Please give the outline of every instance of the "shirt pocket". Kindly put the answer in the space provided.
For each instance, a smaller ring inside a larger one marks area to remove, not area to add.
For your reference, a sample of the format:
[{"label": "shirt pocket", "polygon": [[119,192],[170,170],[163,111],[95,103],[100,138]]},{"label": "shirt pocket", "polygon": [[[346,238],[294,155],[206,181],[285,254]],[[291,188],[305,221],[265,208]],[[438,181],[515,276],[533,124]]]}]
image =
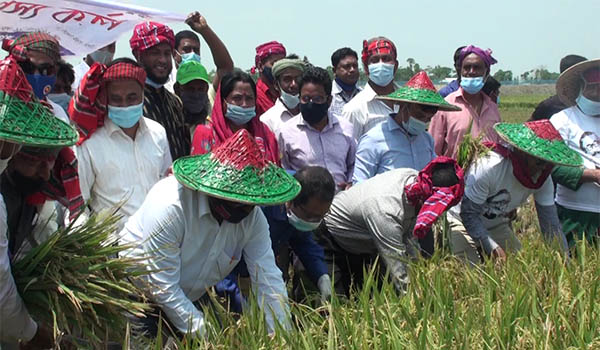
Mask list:
[{"label": "shirt pocket", "polygon": [[234,254],[233,256],[225,252],[221,252],[218,256],[216,266],[217,270],[217,274],[220,276],[220,280],[214,283],[218,282],[230,273],[236,266],[239,262],[241,258],[241,253]]}]

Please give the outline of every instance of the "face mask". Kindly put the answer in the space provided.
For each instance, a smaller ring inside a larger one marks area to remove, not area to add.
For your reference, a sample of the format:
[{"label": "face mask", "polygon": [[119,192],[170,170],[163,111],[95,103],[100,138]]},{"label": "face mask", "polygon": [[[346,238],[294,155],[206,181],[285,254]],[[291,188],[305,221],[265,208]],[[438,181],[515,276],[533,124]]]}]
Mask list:
[{"label": "face mask", "polygon": [[317,222],[312,222],[306,221],[300,218],[293,213],[290,209],[287,213],[288,221],[291,225],[299,231],[304,232],[308,232],[313,231],[318,228],[321,223],[322,220],[321,220]]},{"label": "face mask", "polygon": [[274,78],[272,74],[272,68],[270,67],[264,67],[262,71],[265,76],[269,82],[273,82],[274,80]]},{"label": "face mask", "polygon": [[403,126],[407,132],[411,135],[415,136],[420,134],[426,131],[427,127],[427,123],[426,123],[415,118],[411,116],[410,115],[408,122],[402,122]]},{"label": "face mask", "polygon": [[242,107],[232,104],[226,103],[227,107],[225,116],[237,126],[243,125],[247,123],[256,115],[255,110],[255,106],[249,107]]},{"label": "face mask", "polygon": [[114,55],[115,54],[105,50],[98,50],[89,54],[93,61],[101,64],[108,65],[113,59]]},{"label": "face mask", "polygon": [[589,116],[593,116],[600,115],[600,102],[598,102],[591,100],[587,98],[581,93],[580,93],[576,100],[577,105],[581,111],[585,114]]},{"label": "face mask", "polygon": [[319,104],[312,102],[300,105],[300,110],[303,118],[309,125],[313,125],[323,120],[327,116],[328,108],[327,103],[323,103]]},{"label": "face mask", "polygon": [[9,158],[5,159],[0,159],[0,174],[2,174],[7,167],[8,164],[11,158],[10,156]]},{"label": "face mask", "polygon": [[47,98],[53,102],[59,105],[67,112],[68,108],[71,98],[71,96],[66,93],[62,93],[58,94],[51,93],[47,95]]},{"label": "face mask", "polygon": [[370,80],[377,85],[383,87],[389,85],[392,81],[394,77],[394,64],[391,64],[381,62],[368,65],[369,75],[369,80]]},{"label": "face mask", "polygon": [[286,92],[280,87],[281,94],[280,95],[281,100],[285,106],[289,109],[293,109],[297,107],[299,103],[299,94],[293,95]]},{"label": "face mask", "polygon": [[146,82],[145,80],[146,85],[148,85],[156,89],[162,88],[164,85],[165,84],[160,84],[155,82],[149,78],[146,78]]},{"label": "face mask", "polygon": [[26,78],[32,87],[34,93],[38,99],[43,100],[45,99],[46,95],[48,95],[52,89],[56,81],[56,76],[47,76],[39,74],[26,74]]},{"label": "face mask", "polygon": [[498,106],[500,102],[500,96],[497,96],[496,103]]},{"label": "face mask", "polygon": [[485,82],[483,77],[475,77],[471,78],[467,77],[462,77],[460,83],[461,87],[469,94],[474,95],[472,94],[477,94],[483,87]]},{"label": "face mask", "polygon": [[190,61],[195,61],[201,63],[201,59],[200,55],[199,55],[194,52],[189,52],[191,53],[185,53],[180,55],[181,57],[181,64]]},{"label": "face mask", "polygon": [[143,107],[144,103],[139,103],[141,104],[125,107],[119,107],[108,105],[108,117],[118,126],[124,128],[130,128],[134,126],[139,120],[143,114]]},{"label": "face mask", "polygon": [[179,94],[183,104],[185,119],[185,123],[189,124],[193,124],[203,123],[208,113],[208,97],[206,93],[196,91],[192,92],[183,91]]},{"label": "face mask", "polygon": [[354,91],[356,88],[356,84],[347,84],[345,83],[340,79],[336,77],[335,80],[337,84],[341,87],[343,91],[348,92]]},{"label": "face mask", "polygon": [[224,220],[235,224],[239,223],[251,213],[251,209],[250,211],[244,209],[248,206],[234,207],[231,202],[215,198],[210,197],[209,199],[212,205],[213,210]]}]

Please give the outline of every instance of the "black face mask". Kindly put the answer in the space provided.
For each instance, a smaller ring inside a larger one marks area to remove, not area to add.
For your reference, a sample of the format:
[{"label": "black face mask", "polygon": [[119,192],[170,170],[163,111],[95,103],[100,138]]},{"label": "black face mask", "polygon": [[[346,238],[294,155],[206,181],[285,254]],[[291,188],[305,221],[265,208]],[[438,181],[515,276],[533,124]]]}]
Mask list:
[{"label": "black face mask", "polygon": [[270,67],[264,67],[262,71],[265,76],[268,80],[268,81],[272,83],[274,80],[274,78],[272,72],[272,68]]},{"label": "black face mask", "polygon": [[12,171],[9,176],[13,184],[18,191],[19,192],[26,196],[40,191],[44,186],[46,182],[40,178],[35,179],[23,176],[22,174],[16,171]]},{"label": "black face mask", "polygon": [[180,96],[183,104],[185,119],[185,123],[190,125],[203,124],[208,114],[208,103],[209,105],[208,97],[206,93],[196,91],[194,92],[181,91]]},{"label": "black face mask", "polygon": [[231,223],[236,224],[240,222],[250,214],[254,206],[249,205],[235,206],[235,204],[229,201],[218,199],[213,197],[209,197],[209,203],[214,214],[218,215],[222,219]]},{"label": "black face mask", "polygon": [[328,107],[327,103],[323,103],[319,104],[311,102],[305,104],[301,103],[300,106],[300,110],[303,118],[309,125],[313,125],[319,122],[324,119],[328,111]]}]

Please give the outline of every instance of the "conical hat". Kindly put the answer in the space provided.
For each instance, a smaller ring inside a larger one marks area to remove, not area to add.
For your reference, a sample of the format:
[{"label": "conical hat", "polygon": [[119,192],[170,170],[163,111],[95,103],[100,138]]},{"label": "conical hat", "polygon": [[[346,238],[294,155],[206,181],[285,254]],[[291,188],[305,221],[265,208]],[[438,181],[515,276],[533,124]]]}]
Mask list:
[{"label": "conical hat", "polygon": [[387,96],[376,96],[377,99],[392,101],[396,101],[434,106],[443,111],[461,111],[460,107],[450,104],[439,94],[425,71],[421,71],[413,76],[406,84]]},{"label": "conical hat", "polygon": [[8,57],[0,62],[0,140],[37,147],[58,147],[74,145],[79,137],[75,129],[52,114],[50,110],[39,102],[34,95],[31,87],[26,78],[24,73],[14,58]]},{"label": "conical hat", "polygon": [[573,166],[582,166],[582,159],[580,155],[568,147],[557,130],[553,126],[549,120],[539,120],[519,124],[501,123],[495,124],[494,128],[501,138],[512,146],[532,156],[558,165]]},{"label": "conical hat", "polygon": [[205,193],[211,196],[236,202],[257,205],[274,205],[284,203],[296,197],[301,189],[300,184],[284,170],[266,159],[263,151],[255,139],[245,129],[241,129],[208,154],[189,156],[180,158],[173,163],[173,174],[180,183],[191,189]]},{"label": "conical hat", "polygon": [[570,107],[576,105],[576,100],[579,95],[583,80],[582,75],[587,69],[595,67],[600,69],[600,59],[595,59],[578,63],[565,70],[559,77],[556,84],[556,89],[559,99],[566,105]]}]

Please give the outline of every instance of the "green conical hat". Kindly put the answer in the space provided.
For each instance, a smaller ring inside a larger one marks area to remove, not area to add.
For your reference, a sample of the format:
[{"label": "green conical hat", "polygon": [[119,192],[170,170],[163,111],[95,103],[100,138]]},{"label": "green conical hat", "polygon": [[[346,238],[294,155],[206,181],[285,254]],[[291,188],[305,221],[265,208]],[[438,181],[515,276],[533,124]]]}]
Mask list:
[{"label": "green conical hat", "polygon": [[183,157],[175,161],[173,165],[173,172],[178,181],[185,186],[194,190],[202,192],[214,197],[241,203],[256,205],[274,205],[284,203],[296,197],[301,189],[299,182],[274,163],[267,161],[261,148],[245,129],[241,129],[235,134],[208,154]]},{"label": "green conical hat", "polygon": [[425,105],[434,106],[443,111],[461,111],[460,107],[448,103],[437,91],[425,71],[421,71],[413,76],[405,85],[388,95],[376,97],[377,99],[421,104]]},{"label": "green conical hat", "polygon": [[39,102],[35,97],[31,88],[23,72],[12,56],[0,61],[0,140],[37,147],[61,147],[74,145],[78,139],[78,135],[75,129],[52,114],[50,110]]},{"label": "green conical hat", "polygon": [[494,129],[502,139],[514,147],[532,156],[558,165],[573,166],[582,166],[582,159],[580,155],[567,146],[559,133],[548,120],[540,120],[517,124],[503,123],[499,123],[495,124]]}]

